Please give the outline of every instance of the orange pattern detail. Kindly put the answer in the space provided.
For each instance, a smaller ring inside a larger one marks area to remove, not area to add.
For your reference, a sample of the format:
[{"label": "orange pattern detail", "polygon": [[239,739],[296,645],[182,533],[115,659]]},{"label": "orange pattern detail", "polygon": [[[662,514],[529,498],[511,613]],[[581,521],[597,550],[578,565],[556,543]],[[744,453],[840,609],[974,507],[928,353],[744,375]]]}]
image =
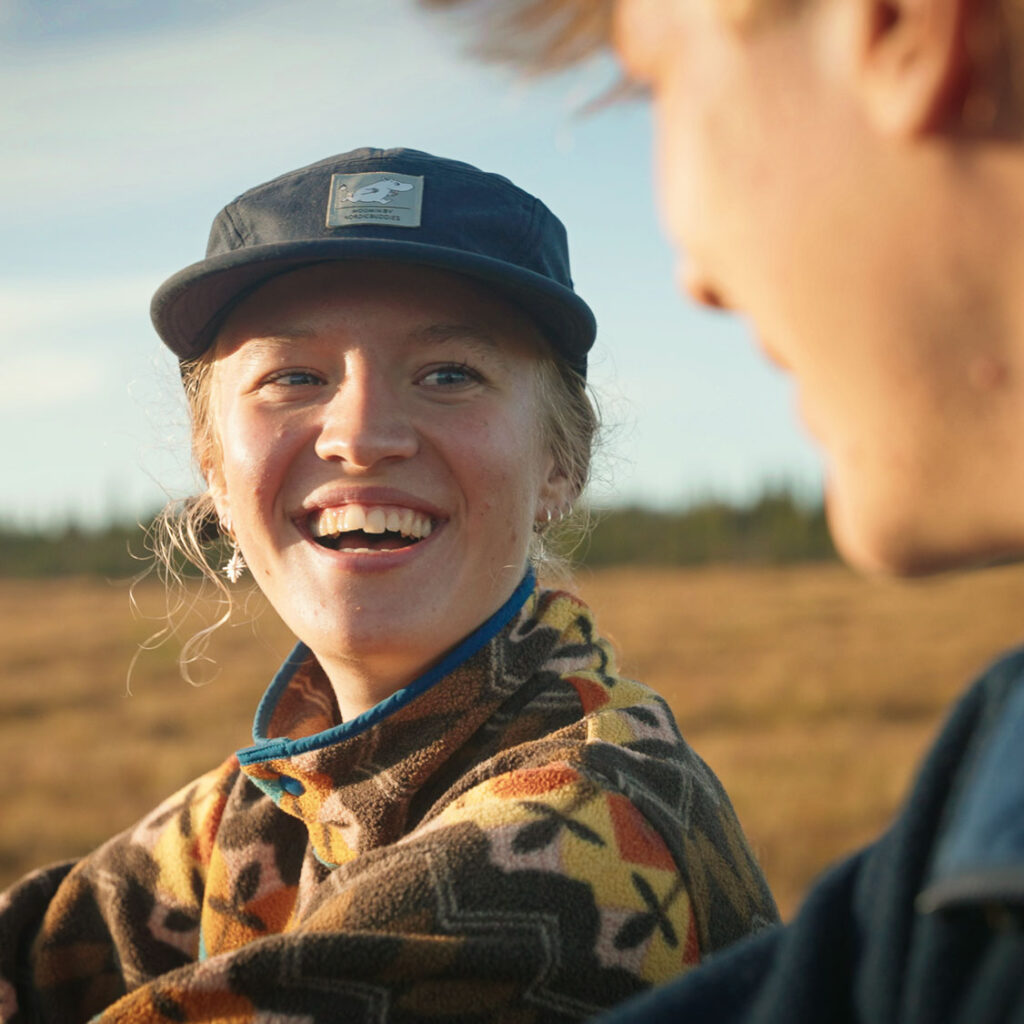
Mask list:
[{"label": "orange pattern detail", "polygon": [[543,794],[578,782],[580,778],[578,772],[566,765],[558,763],[540,768],[520,770],[494,780],[492,791],[496,796],[512,799]]},{"label": "orange pattern detail", "polygon": [[589,714],[599,709],[608,703],[610,698],[607,687],[588,679],[570,676],[566,680],[577,692],[580,698],[584,714]]},{"label": "orange pattern detail", "polygon": [[681,966],[693,966],[699,964],[701,960],[701,956],[698,936],[696,926],[696,916],[691,912],[689,919],[689,925],[685,945],[683,951],[682,963]]},{"label": "orange pattern detail", "polygon": [[633,863],[675,872],[676,866],[664,842],[627,798],[618,794],[610,794],[606,797],[618,849],[623,858]]}]

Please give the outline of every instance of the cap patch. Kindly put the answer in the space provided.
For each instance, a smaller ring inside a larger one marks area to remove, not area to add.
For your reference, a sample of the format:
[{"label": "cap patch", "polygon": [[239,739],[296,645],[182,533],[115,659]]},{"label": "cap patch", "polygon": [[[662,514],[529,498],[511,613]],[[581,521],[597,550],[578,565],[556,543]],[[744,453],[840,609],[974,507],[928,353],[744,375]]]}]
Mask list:
[{"label": "cap patch", "polygon": [[424,177],[381,171],[332,175],[326,222],[327,227],[342,227],[364,224],[388,224],[396,227],[415,228],[420,226]]}]

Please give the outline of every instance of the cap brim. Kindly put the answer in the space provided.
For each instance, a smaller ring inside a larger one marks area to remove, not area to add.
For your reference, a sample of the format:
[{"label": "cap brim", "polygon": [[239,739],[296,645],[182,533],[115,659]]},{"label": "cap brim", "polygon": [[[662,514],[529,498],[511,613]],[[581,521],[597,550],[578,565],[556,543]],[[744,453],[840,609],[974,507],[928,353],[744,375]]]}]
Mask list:
[{"label": "cap brim", "polygon": [[271,278],[306,265],[327,261],[371,260],[415,264],[454,271],[483,282],[531,315],[556,351],[575,368],[585,374],[588,351],[596,335],[596,323],[590,308],[575,292],[539,274],[483,255],[411,241],[374,238],[338,238],[248,247],[210,257],[179,272],[160,285],[151,303],[151,317],[159,336],[181,360],[193,359],[207,350],[228,311],[246,295]]}]

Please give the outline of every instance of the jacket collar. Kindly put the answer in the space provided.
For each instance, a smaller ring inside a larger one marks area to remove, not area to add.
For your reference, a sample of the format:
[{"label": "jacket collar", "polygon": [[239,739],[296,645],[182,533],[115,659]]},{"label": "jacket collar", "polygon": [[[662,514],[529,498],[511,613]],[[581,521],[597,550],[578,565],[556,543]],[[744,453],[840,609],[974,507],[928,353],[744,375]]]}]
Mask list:
[{"label": "jacket collar", "polygon": [[345,863],[362,851],[399,838],[405,831],[413,798],[469,741],[502,704],[545,667],[553,679],[567,670],[611,669],[610,653],[602,642],[594,642],[589,610],[571,595],[538,590],[530,572],[504,606],[422,677],[350,722],[338,724],[330,687],[312,654],[301,645],[295,649],[273,681],[258,710],[254,730],[255,744],[238,753],[243,772],[285,812],[305,822],[317,856],[330,866]]}]

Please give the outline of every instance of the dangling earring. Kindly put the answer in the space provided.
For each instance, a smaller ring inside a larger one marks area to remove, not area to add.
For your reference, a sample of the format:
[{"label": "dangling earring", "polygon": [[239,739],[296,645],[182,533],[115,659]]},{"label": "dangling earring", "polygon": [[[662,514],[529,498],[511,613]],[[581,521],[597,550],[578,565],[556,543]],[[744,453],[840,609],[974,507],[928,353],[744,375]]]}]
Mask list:
[{"label": "dangling earring", "polygon": [[242,553],[236,540],[232,539],[232,551],[230,557],[223,567],[223,572],[227,579],[232,583],[236,583],[244,574],[247,567]]},{"label": "dangling earring", "polygon": [[225,518],[221,522],[222,531],[230,538],[232,547],[230,556],[222,569],[223,574],[232,583],[236,583],[244,574],[247,567],[238,543],[232,532],[231,522],[229,518]]}]

